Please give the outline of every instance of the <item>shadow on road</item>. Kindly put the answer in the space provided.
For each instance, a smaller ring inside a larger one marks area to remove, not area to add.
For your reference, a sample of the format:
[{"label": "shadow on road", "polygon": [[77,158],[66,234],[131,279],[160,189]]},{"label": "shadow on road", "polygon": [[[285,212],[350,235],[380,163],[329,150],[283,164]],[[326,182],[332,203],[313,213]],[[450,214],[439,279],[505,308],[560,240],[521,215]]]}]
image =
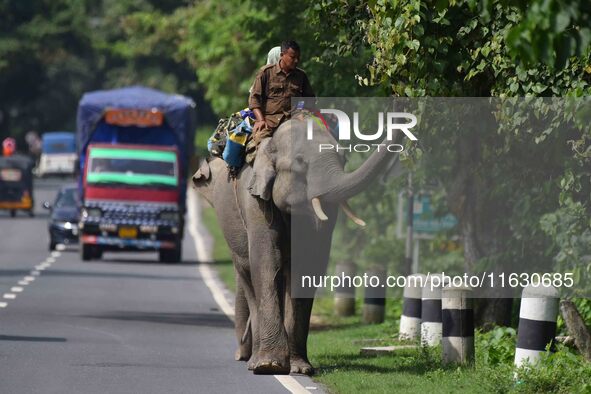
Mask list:
[{"label": "shadow on road", "polygon": [[35,342],[67,342],[66,338],[54,337],[41,337],[21,336],[0,335],[0,341],[12,341]]},{"label": "shadow on road", "polygon": [[152,258],[148,257],[144,259],[135,257],[126,258],[119,256],[111,258],[112,257],[104,257],[100,260],[93,260],[88,263],[101,263],[124,264],[133,264],[152,265],[177,266],[194,266],[198,264],[198,262],[193,260],[184,260],[178,263],[164,263],[157,261],[156,257]]},{"label": "shadow on road", "polygon": [[83,315],[82,317],[98,319],[102,319],[126,321],[145,322],[165,324],[215,327],[224,328],[233,328],[234,326],[231,320],[225,315],[221,313],[166,313],[130,312],[126,311],[124,312],[118,312],[96,315]]},{"label": "shadow on road", "polygon": [[[48,277],[54,276],[67,277],[86,277],[99,278],[112,279],[116,278],[123,279],[158,280],[185,281],[196,281],[201,279],[196,277],[184,276],[151,275],[149,274],[136,274],[116,272],[100,272],[78,271],[63,270],[51,269],[43,273],[43,276]],[[1,270],[0,275],[1,277]]]},{"label": "shadow on road", "polygon": [[16,277],[21,276],[28,275],[30,274],[30,270],[10,269],[0,269],[0,277]]}]

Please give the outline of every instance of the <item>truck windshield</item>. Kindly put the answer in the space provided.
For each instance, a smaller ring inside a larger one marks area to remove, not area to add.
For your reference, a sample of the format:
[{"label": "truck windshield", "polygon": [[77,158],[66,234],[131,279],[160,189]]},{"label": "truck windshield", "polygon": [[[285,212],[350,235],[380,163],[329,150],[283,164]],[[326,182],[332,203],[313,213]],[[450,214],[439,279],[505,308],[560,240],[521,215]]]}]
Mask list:
[{"label": "truck windshield", "polygon": [[175,152],[151,150],[141,150],[102,148],[95,148],[90,151],[87,178],[87,183],[116,183],[129,185],[146,186],[150,185],[178,187],[177,158]]}]

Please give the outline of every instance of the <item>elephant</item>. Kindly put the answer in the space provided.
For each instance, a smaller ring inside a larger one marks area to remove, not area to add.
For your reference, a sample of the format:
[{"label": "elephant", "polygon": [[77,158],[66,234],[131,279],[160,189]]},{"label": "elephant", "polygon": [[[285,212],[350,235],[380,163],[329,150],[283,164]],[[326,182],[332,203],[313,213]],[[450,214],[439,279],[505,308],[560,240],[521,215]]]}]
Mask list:
[{"label": "elephant", "polygon": [[[340,205],[348,216],[361,226],[364,222],[355,216],[346,203],[347,199],[361,192],[387,167],[398,163],[398,155],[377,150],[357,169],[349,173],[344,172],[344,154],[332,150],[318,151],[319,144],[323,143],[336,145],[337,142],[329,130],[313,124],[313,140],[307,141],[307,121],[292,119],[282,124],[271,137],[260,142],[254,164],[244,166],[234,179],[230,176],[225,162],[219,158],[204,160],[193,177],[193,184],[201,195],[213,205],[221,228],[232,255],[237,281],[236,306],[236,334],[239,344],[235,359],[248,360],[248,367],[256,374],[279,374],[296,373],[312,375],[314,371],[307,354],[307,342],[313,298],[291,298],[292,272],[298,272],[298,261],[307,261],[317,274],[324,274],[328,263],[332,235]],[[298,245],[311,245],[292,250],[291,240],[298,236]],[[292,233],[292,229],[297,229],[297,234]]]}]

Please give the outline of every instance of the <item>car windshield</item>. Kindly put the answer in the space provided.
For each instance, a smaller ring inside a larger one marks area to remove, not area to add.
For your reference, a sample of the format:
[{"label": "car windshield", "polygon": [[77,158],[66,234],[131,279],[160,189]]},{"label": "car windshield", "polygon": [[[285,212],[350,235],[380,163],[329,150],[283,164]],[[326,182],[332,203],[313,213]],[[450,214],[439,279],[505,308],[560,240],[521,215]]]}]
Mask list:
[{"label": "car windshield", "polygon": [[66,189],[60,192],[55,203],[55,207],[57,208],[72,207],[76,207],[78,203],[77,194],[76,189]]},{"label": "car windshield", "polygon": [[168,186],[176,187],[178,183],[176,154],[170,151],[130,150],[103,148],[95,148],[90,153],[87,183],[116,183],[130,185],[145,185]]}]

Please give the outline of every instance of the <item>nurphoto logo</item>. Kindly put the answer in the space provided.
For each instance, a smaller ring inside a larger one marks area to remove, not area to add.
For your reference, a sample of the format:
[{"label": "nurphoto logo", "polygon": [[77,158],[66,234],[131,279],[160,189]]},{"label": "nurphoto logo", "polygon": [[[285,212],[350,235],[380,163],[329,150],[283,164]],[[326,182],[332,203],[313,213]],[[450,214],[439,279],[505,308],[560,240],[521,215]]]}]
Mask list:
[{"label": "nurphoto logo", "polygon": [[[403,112],[387,112],[385,115],[386,119],[385,138],[383,138],[384,130],[384,112],[378,112],[378,127],[376,132],[372,133],[366,133],[361,131],[359,125],[359,112],[353,112],[353,132],[355,137],[362,141],[382,141],[379,143],[361,143],[345,145],[323,143],[319,144],[319,152],[326,150],[346,151],[351,152],[368,152],[374,149],[378,151],[385,149],[393,153],[398,153],[404,150],[403,145],[395,143],[390,143],[393,139],[394,131],[399,130],[403,132],[406,137],[413,141],[418,141],[417,137],[409,130],[417,125],[417,119],[415,115]],[[322,109],[312,117],[307,120],[307,140],[313,140],[313,120],[322,127],[328,128],[326,120],[322,115],[327,114],[333,115],[337,119],[338,125],[338,141],[351,141],[352,136],[351,129],[351,122],[349,116],[343,111],[335,109]],[[408,120],[401,124],[400,120]]]}]

